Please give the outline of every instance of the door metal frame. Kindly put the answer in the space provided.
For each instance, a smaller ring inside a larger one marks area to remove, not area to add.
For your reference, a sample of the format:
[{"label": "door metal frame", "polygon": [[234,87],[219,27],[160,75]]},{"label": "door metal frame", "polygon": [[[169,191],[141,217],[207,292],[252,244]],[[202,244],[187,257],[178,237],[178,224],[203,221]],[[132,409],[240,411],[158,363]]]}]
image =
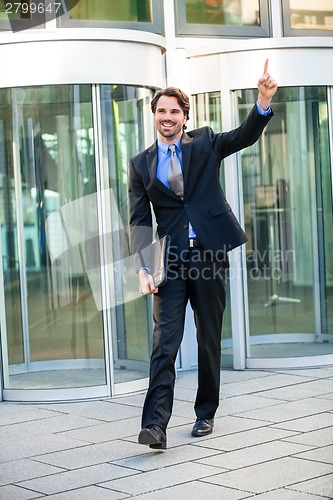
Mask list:
[{"label": "door metal frame", "polygon": [[18,88],[11,89],[12,103],[13,142],[13,158],[14,180],[14,188],[16,208],[18,260],[19,265],[20,287],[22,327],[23,350],[24,358],[23,365],[26,366],[27,373],[31,371],[30,345],[29,334],[28,304],[27,300],[28,294],[27,284],[26,265],[24,230],[23,208],[22,197],[22,182],[20,156],[20,144],[19,129],[20,123],[24,127],[21,110],[19,108],[18,95],[25,93],[24,89]]},{"label": "door metal frame", "polygon": [[92,84],[92,104],[94,131],[95,153],[96,179],[96,183],[98,188],[96,193],[99,234],[103,235],[100,239],[100,267],[102,310],[102,317],[105,359],[104,360],[106,372],[106,381],[109,395],[113,395],[114,391],[113,349],[112,342],[111,314],[110,309],[106,304],[111,304],[110,289],[108,282],[107,263],[112,261],[108,259],[108,246],[105,237],[107,230],[108,218],[106,212],[107,203],[104,194],[107,187],[105,184],[105,174],[103,166],[102,131],[101,104],[101,100],[100,85]]}]

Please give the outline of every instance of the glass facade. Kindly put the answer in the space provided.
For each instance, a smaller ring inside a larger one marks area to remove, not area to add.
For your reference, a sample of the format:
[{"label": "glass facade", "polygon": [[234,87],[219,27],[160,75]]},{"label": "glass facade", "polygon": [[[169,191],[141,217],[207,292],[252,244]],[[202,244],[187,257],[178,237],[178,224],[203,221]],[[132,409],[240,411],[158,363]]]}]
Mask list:
[{"label": "glass facade", "polygon": [[256,26],[260,26],[260,17],[259,0],[247,0],[246,2],[242,0],[185,0],[186,6],[186,22],[190,24],[208,24],[244,26],[249,25]]},{"label": "glass facade", "polygon": [[125,0],[119,1],[97,0],[68,0],[68,10],[59,16],[58,23],[59,27],[66,28],[82,28],[86,27],[101,28],[118,28],[151,32],[161,34],[163,33],[163,27],[162,0]]},{"label": "glass facade", "polygon": [[269,29],[268,2],[265,0],[230,0],[226,1],[222,0],[175,0],[175,5],[177,10],[176,25],[176,30],[178,35],[196,35],[233,37],[252,36],[256,37],[269,36]]},{"label": "glass facade", "polygon": [[[1,331],[4,389],[46,389],[99,386],[107,384],[106,338],[112,338],[114,383],[147,378],[149,349],[149,301],[139,296],[137,280],[131,262],[128,234],[127,172],[128,158],[138,152],[151,131],[146,105],[150,100],[150,91],[134,87],[102,86],[100,101],[95,96],[90,85],[61,85],[5,89],[0,89],[0,215],[2,264],[0,268],[1,296]],[[102,155],[96,156],[96,137],[102,141]],[[96,108],[101,110],[101,126],[97,118]],[[118,266],[110,266],[113,262],[119,262]]]},{"label": "glass facade", "polygon": [[[246,246],[246,266],[248,294],[250,350],[248,357],[287,357],[329,353],[333,352],[333,344],[329,342],[333,329],[332,303],[333,299],[333,268],[329,250],[333,244],[332,178],[331,174],[327,92],[325,87],[280,88],[274,103],[274,117],[258,142],[241,153],[246,232],[250,238]],[[256,91],[242,91],[238,100],[239,120],[244,119],[256,97]]]},{"label": "glass facade", "polygon": [[78,2],[69,0],[70,14],[70,19],[75,20],[85,20],[133,22],[152,22],[152,8],[150,0],[124,0],[113,2],[109,0],[81,0]]},{"label": "glass facade", "polygon": [[0,30],[13,31],[18,31],[35,28],[44,28],[45,18],[45,14],[49,14],[50,10],[53,14],[54,10],[54,6],[48,2],[41,0],[34,2],[30,0],[17,2],[13,1],[9,2],[5,0],[0,0]]},{"label": "glass facade", "polygon": [[291,28],[306,30],[333,30],[333,8],[331,0],[320,0],[314,3],[308,0],[290,0],[290,18]]}]

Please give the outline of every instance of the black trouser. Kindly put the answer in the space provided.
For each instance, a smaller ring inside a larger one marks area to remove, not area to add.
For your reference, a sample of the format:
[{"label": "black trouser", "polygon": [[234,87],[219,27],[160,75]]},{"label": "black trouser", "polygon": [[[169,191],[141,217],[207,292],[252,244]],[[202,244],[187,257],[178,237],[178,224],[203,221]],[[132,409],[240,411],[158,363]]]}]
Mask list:
[{"label": "black trouser", "polygon": [[142,427],[152,424],[158,425],[165,431],[171,415],[173,403],[175,376],[175,361],[183,336],[186,306],[189,299],[194,313],[194,317],[197,331],[198,353],[198,386],[195,404],[195,412],[197,417],[206,418],[213,418],[218,407],[219,397],[222,319],[225,307],[225,282],[227,270],[227,258],[217,259],[210,252],[200,248],[192,248],[185,254],[183,265],[169,268],[167,284],[159,288],[158,294],[154,296],[154,323],[153,349],[151,356],[149,385],[143,409],[142,420]]}]

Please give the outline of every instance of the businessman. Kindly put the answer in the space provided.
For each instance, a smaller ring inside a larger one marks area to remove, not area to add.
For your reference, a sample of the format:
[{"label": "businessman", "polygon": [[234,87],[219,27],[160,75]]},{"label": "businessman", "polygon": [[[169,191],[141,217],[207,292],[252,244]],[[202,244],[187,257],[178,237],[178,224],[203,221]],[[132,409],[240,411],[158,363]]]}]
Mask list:
[{"label": "businessman", "polygon": [[139,281],[143,295],[154,294],[153,307],[154,329],[149,384],[142,412],[142,428],[138,438],[139,443],[155,449],[167,449],[166,429],[172,412],[175,377],[175,361],[183,336],[186,306],[189,300],[193,311],[197,333],[198,353],[198,385],[194,408],[196,419],[191,433],[193,437],[205,436],[213,431],[215,414],[219,403],[221,330],[225,303],[225,282],[228,265],[228,251],[245,243],[247,239],[228,203],[219,181],[220,162],[226,157],[256,142],[273,115],[270,104],[277,89],[277,83],[268,72],[268,60],[266,60],[263,75],[258,81],[258,99],[245,121],[237,128],[225,133],[216,133],[208,126],[185,133],[190,108],[189,99],[179,88],[171,87],[157,92],[151,103],[158,140],[153,145],[130,160],[129,172],[130,221],[132,242],[134,253],[145,247],[153,240],[151,206],[156,219],[158,237],[170,235],[170,252],[167,284],[156,288],[148,267],[138,266]]}]

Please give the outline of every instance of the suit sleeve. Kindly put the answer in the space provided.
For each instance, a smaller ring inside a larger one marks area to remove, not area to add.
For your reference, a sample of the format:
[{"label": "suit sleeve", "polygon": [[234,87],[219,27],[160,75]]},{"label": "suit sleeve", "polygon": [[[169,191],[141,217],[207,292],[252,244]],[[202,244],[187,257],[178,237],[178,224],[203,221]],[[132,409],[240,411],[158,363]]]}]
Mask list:
[{"label": "suit sleeve", "polygon": [[130,213],[130,228],[131,240],[132,254],[134,254],[136,270],[137,269],[142,266],[139,253],[142,249],[146,248],[152,241],[152,216],[151,212],[150,201],[144,186],[142,178],[136,170],[132,161],[130,161],[129,168],[129,191]]},{"label": "suit sleeve", "polygon": [[258,140],[264,129],[273,115],[273,111],[267,115],[260,115],[255,104],[248,116],[240,126],[228,132],[217,134],[212,133],[211,139],[213,142],[215,150],[220,160],[242,149],[252,145]]}]

